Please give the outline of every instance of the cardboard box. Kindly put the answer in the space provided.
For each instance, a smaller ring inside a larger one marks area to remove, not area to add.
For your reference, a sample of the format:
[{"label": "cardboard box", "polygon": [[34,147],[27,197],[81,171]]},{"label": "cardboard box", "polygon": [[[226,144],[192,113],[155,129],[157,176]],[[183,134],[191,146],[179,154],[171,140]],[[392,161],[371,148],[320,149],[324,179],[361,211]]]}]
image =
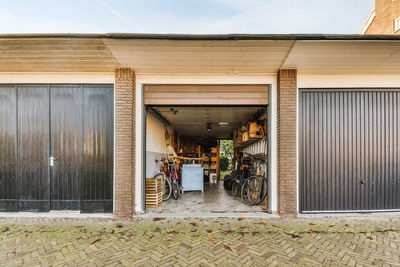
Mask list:
[{"label": "cardboard box", "polygon": [[235,128],[237,129],[234,129],[233,136],[233,143],[235,147],[239,145],[239,144],[243,142],[243,133],[239,128]]},{"label": "cardboard box", "polygon": [[248,132],[244,132],[242,135],[242,139],[244,143],[245,142],[249,140],[249,136]]},{"label": "cardboard box", "polygon": [[257,122],[249,122],[248,125],[248,137],[251,138],[263,138],[265,135],[265,129],[264,125],[257,124]]}]

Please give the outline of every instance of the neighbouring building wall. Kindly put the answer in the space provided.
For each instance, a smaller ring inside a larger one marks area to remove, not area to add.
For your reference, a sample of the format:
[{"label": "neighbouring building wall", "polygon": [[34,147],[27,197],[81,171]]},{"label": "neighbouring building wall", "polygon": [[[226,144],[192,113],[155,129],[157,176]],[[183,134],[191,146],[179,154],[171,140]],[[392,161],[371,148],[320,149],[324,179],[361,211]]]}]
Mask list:
[{"label": "neighbouring building wall", "polygon": [[173,133],[173,129],[167,125],[151,113],[147,113],[146,122],[146,177],[152,177],[157,174],[160,170],[160,161],[162,157],[166,152],[166,146],[172,143]]},{"label": "neighbouring building wall", "polygon": [[367,29],[366,28],[365,34],[400,34],[400,30],[395,31],[395,19],[400,16],[400,0],[376,0],[375,5],[375,16]]}]

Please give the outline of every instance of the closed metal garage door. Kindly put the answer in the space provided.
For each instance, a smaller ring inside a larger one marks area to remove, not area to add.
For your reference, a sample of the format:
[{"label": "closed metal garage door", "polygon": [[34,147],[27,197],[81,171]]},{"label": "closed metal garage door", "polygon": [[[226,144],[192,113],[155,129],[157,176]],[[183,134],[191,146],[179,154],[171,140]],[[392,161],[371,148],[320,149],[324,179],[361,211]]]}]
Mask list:
[{"label": "closed metal garage door", "polygon": [[0,91],[0,211],[38,211],[61,210],[80,210],[84,212],[112,212],[113,164],[113,85],[19,85],[5,86],[1,85]]},{"label": "closed metal garage door", "polygon": [[300,208],[302,212],[345,211],[365,211],[396,210],[400,209],[400,113],[400,91],[394,90],[301,90],[299,111],[300,115]]}]

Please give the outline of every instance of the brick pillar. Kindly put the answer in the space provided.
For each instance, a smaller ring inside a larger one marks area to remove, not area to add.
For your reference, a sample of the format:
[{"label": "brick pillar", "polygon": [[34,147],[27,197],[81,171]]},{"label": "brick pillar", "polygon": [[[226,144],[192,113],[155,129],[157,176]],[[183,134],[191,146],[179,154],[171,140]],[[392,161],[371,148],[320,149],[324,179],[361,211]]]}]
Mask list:
[{"label": "brick pillar", "polygon": [[278,74],[277,103],[277,115],[278,147],[278,211],[281,216],[288,217],[297,217],[297,184],[296,169],[297,163],[296,158],[296,116],[297,94],[297,70],[280,70]]},{"label": "brick pillar", "polygon": [[115,69],[115,168],[115,173],[114,182],[115,190],[114,216],[117,218],[131,218],[134,211],[134,193],[135,171],[135,97],[136,93],[135,88],[135,74],[133,70],[125,68]]}]

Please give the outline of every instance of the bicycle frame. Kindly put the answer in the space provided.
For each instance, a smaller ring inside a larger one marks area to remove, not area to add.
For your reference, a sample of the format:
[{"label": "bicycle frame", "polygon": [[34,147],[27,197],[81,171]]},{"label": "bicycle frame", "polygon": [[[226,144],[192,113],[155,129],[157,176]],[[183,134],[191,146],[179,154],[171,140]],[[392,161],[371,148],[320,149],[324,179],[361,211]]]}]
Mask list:
[{"label": "bicycle frame", "polygon": [[171,181],[176,180],[178,182],[180,182],[180,178],[176,168],[176,162],[175,158],[174,161],[172,163],[167,159],[165,160],[168,167],[167,166],[167,170],[164,170],[165,175],[171,179]]}]

